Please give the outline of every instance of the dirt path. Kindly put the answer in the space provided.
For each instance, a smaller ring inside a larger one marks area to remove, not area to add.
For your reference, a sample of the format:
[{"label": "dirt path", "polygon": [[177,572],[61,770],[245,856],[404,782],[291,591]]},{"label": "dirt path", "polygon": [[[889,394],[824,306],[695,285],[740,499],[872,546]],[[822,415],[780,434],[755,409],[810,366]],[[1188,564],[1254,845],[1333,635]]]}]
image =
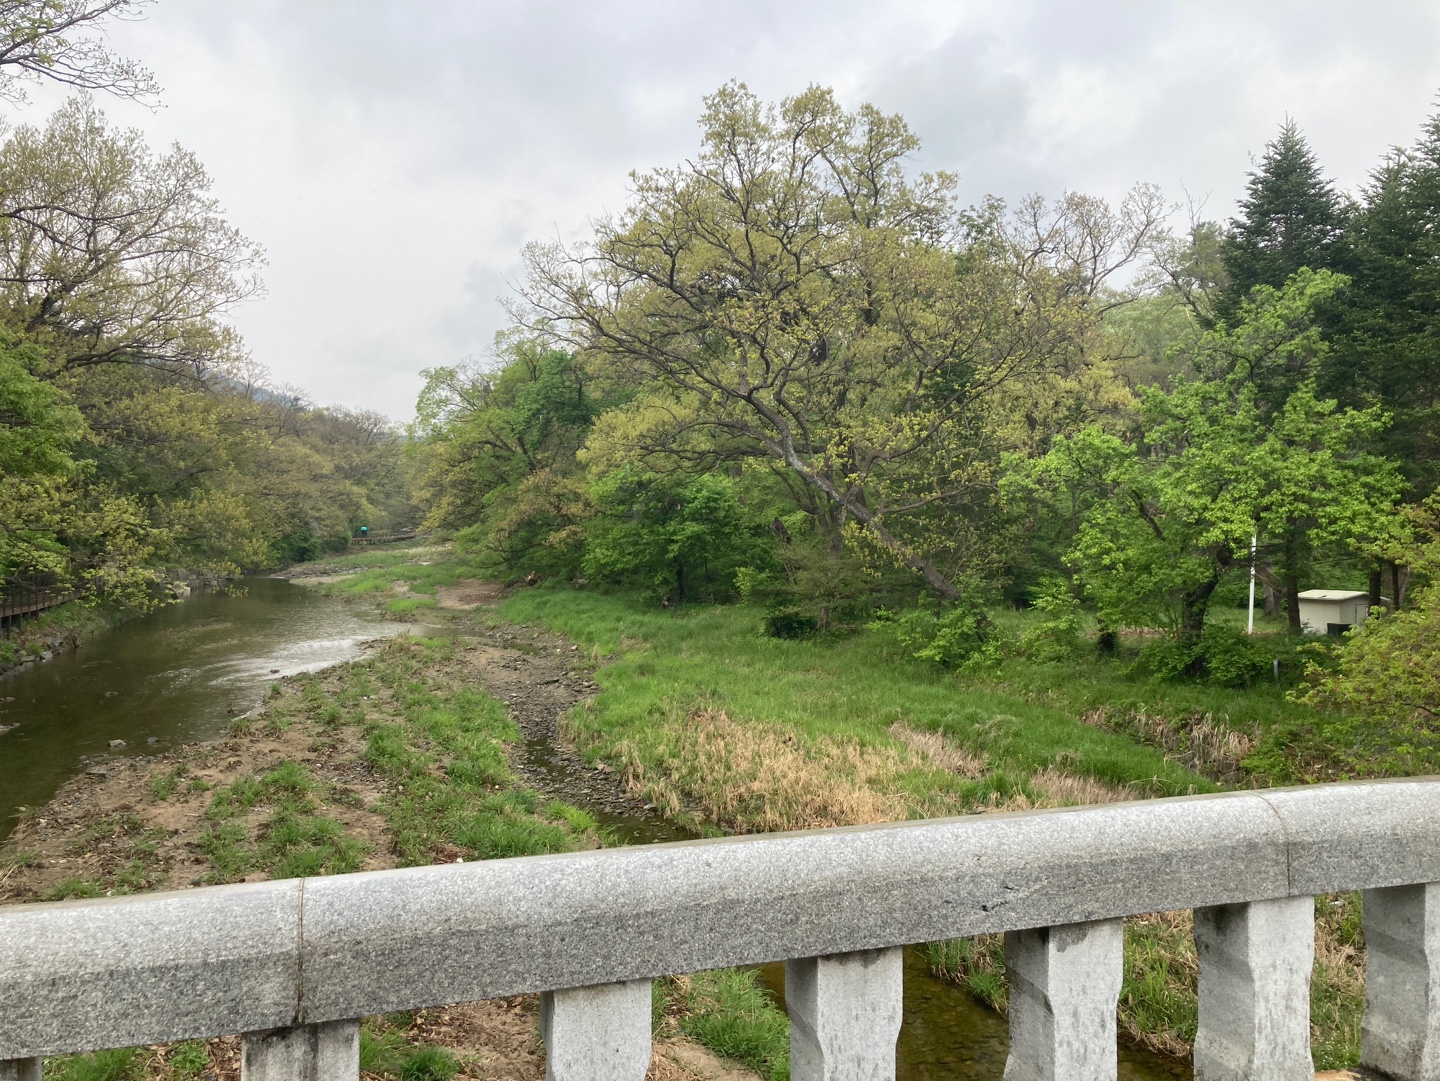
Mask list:
[{"label": "dirt path", "polygon": [[[655,812],[644,799],[629,791],[620,776],[605,766],[591,767],[560,730],[560,716],[596,693],[595,663],[567,638],[540,628],[501,623],[476,632],[470,661],[488,693],[508,704],[511,715],[522,732],[522,741],[512,749],[511,763],[526,785],[554,798],[609,814],[647,817]],[[437,590],[438,608],[476,613],[482,618],[504,599],[505,589],[496,582],[462,580]]]}]

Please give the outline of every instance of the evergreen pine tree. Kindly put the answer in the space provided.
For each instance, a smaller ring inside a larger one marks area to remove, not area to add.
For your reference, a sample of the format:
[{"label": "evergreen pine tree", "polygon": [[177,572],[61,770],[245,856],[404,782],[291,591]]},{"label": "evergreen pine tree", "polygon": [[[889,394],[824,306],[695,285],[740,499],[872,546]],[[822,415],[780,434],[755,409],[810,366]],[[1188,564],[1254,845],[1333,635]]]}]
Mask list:
[{"label": "evergreen pine tree", "polygon": [[1229,282],[1216,299],[1216,313],[1223,321],[1234,324],[1242,302],[1258,284],[1278,288],[1300,268],[1344,270],[1343,241],[1348,205],[1321,172],[1318,161],[1294,121],[1287,118],[1275,140],[1268,144],[1258,170],[1250,174],[1246,196],[1240,203],[1240,215],[1232,220],[1220,252]]},{"label": "evergreen pine tree", "polygon": [[1334,349],[1323,391],[1348,403],[1380,402],[1396,416],[1387,438],[1387,452],[1402,462],[1419,496],[1434,490],[1440,477],[1440,117],[1429,119],[1415,147],[1394,151],[1374,174],[1364,193],[1364,204],[1347,229],[1353,285],[1332,337]]}]

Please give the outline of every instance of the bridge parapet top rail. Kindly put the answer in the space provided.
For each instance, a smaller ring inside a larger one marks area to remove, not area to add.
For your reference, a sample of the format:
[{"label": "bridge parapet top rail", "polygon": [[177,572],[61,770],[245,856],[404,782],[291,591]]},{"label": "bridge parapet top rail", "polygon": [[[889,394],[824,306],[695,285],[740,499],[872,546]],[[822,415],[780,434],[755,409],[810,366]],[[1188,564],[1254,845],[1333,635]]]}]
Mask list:
[{"label": "bridge parapet top rail", "polygon": [[1122,968],[1120,918],[1155,911],[1194,908],[1200,971],[1200,1020],[1195,1049],[1196,1078],[1308,1079],[1314,894],[1363,889],[1368,961],[1362,1055],[1367,1064],[1399,1079],[1440,1075],[1440,779],[1329,785],[733,838],[209,888],[143,896],[0,908],[0,1081],[20,1081],[44,1056],[243,1032],[246,1081],[295,1076],[357,1078],[359,1017],[539,991],[550,1078],[641,1080],[650,1056],[650,979],[675,973],[785,960],[795,1080],[893,1077],[903,944],[1005,931],[1012,1040],[1007,1080],[1115,1078],[1115,1010]]}]

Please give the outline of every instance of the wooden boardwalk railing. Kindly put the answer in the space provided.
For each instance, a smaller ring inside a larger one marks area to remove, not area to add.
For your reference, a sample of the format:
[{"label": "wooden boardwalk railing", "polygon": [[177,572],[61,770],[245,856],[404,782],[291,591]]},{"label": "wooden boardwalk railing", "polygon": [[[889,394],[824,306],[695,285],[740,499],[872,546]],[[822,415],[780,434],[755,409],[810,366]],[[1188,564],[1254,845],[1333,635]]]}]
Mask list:
[{"label": "wooden boardwalk railing", "polygon": [[351,537],[351,547],[360,547],[383,543],[392,543],[397,541],[415,539],[418,535],[418,531],[411,529],[405,530],[401,530],[374,532],[361,536]]},{"label": "wooden boardwalk railing", "polygon": [[36,613],[57,605],[80,598],[79,590],[64,590],[45,588],[36,588],[28,591],[7,595],[0,595],[0,620]]}]

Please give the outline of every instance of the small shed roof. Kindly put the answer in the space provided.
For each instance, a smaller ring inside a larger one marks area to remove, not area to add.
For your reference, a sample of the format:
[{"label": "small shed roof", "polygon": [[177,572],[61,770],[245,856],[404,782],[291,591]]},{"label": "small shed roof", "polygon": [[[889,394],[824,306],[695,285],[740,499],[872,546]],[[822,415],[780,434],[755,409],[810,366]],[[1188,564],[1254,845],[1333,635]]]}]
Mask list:
[{"label": "small shed roof", "polygon": [[1331,602],[1353,600],[1363,598],[1368,598],[1369,594],[1365,591],[1330,590],[1324,589],[1312,589],[1298,593],[1298,600],[1325,601]]}]

